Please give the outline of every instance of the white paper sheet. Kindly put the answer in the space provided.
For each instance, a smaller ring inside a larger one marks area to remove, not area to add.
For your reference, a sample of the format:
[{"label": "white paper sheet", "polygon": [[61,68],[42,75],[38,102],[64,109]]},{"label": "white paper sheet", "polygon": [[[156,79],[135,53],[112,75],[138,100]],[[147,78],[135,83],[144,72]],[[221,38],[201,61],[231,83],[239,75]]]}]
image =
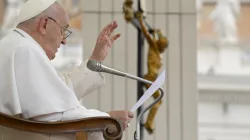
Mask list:
[{"label": "white paper sheet", "polygon": [[164,84],[165,78],[165,70],[164,70],[157,79],[153,83],[143,95],[139,100],[132,108],[130,111],[134,112],[145,102]]}]

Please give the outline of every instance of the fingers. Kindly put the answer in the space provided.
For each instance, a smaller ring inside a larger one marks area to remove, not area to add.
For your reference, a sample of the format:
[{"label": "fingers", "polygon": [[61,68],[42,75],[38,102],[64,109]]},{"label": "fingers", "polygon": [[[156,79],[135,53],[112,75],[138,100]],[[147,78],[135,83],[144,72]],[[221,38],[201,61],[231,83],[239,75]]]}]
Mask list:
[{"label": "fingers", "polygon": [[134,116],[133,112],[129,111],[111,111],[113,112],[109,112],[110,116],[115,117],[122,121],[123,126],[123,130],[124,130],[128,127],[129,127],[130,124],[129,123]]},{"label": "fingers", "polygon": [[102,36],[104,36],[109,33],[110,28],[114,25],[112,24],[113,22],[109,24],[105,27],[104,28],[100,34],[100,38]]},{"label": "fingers", "polygon": [[111,38],[111,42],[114,43],[114,41],[120,37],[122,35],[119,34],[117,34]]},{"label": "fingers", "polygon": [[131,120],[134,116],[133,112],[129,111],[127,111],[127,119],[125,121],[125,126],[128,127],[130,126],[130,122]]},{"label": "fingers", "polygon": [[100,35],[100,37],[107,35],[110,36],[114,30],[118,27],[118,25],[116,21],[114,21],[112,22],[105,27],[102,31]]},{"label": "fingers", "polygon": [[130,121],[124,121],[123,124],[123,130],[124,130],[128,127],[130,126]]},{"label": "fingers", "polygon": [[111,24],[113,25],[110,27],[110,30],[108,30],[108,35],[110,36],[113,32],[118,26],[117,22],[115,21],[114,20]]},{"label": "fingers", "polygon": [[133,112],[129,111],[128,112],[128,117],[130,118],[134,118],[134,116]]},{"label": "fingers", "polygon": [[112,48],[110,47],[112,47],[112,43],[113,43],[106,34],[105,38],[107,42],[108,47]]}]

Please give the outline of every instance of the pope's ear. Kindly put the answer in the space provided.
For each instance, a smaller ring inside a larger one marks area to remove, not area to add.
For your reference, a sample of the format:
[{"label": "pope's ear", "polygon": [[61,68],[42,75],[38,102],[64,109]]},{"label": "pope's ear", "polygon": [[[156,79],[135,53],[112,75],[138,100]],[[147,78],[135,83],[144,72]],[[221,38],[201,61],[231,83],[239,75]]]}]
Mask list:
[{"label": "pope's ear", "polygon": [[48,32],[46,30],[48,22],[48,18],[41,18],[39,22],[39,26],[38,27],[41,34],[44,35]]}]

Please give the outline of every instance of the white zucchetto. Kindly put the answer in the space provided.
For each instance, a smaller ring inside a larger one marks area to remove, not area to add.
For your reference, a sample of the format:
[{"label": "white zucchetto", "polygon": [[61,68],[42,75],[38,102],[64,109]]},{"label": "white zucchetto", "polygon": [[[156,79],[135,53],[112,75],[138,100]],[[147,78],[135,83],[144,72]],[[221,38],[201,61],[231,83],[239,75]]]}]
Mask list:
[{"label": "white zucchetto", "polygon": [[19,14],[18,18],[18,22],[17,22],[18,24],[28,20],[34,17],[35,17],[40,14],[47,9],[53,4],[57,1],[55,0],[28,0],[22,7]]}]

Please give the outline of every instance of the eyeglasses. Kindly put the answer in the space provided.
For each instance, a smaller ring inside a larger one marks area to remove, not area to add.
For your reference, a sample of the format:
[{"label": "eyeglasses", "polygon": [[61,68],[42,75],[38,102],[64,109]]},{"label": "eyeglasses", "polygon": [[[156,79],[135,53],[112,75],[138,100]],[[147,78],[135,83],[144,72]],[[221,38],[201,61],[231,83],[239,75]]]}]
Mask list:
[{"label": "eyeglasses", "polygon": [[50,19],[59,25],[62,30],[61,31],[63,35],[63,39],[65,39],[69,37],[72,33],[73,32],[69,30],[65,27],[59,24],[56,20],[51,17],[48,17],[48,19]]}]

